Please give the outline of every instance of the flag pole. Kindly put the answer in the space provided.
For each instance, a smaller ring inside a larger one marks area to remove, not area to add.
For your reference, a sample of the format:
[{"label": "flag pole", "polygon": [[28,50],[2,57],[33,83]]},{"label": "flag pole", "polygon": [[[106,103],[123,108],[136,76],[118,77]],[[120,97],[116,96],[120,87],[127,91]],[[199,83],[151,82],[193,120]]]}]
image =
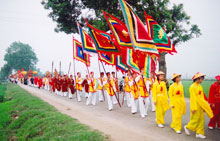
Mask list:
[{"label": "flag pole", "polygon": [[68,77],[69,75],[71,66],[71,62],[70,61],[68,72]]},{"label": "flag pole", "polygon": [[61,74],[61,60],[60,62],[60,76]]},{"label": "flag pole", "polygon": [[51,78],[53,75],[53,68],[54,62],[52,60],[52,67],[51,74]]},{"label": "flag pole", "polygon": [[[76,82],[76,76],[75,63],[75,58],[73,56],[73,66],[74,72],[75,84]],[[76,92],[76,100],[77,98],[78,93],[77,95],[77,89]]]}]

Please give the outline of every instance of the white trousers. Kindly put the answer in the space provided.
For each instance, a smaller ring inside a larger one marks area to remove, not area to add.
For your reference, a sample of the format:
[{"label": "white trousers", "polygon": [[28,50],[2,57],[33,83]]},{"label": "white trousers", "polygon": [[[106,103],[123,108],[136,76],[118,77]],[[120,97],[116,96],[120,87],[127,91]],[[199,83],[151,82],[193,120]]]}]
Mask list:
[{"label": "white trousers", "polygon": [[130,93],[130,99],[131,109],[131,113],[136,113],[137,111],[137,107],[138,101],[136,98],[135,100],[132,93]]},{"label": "white trousers", "polygon": [[82,91],[77,90],[77,101],[80,102],[81,100]]},{"label": "white trousers", "polygon": [[96,104],[96,92],[93,93],[91,92],[90,91],[87,99],[86,104],[87,105],[91,104],[95,106]]},{"label": "white trousers", "polygon": [[107,98],[108,108],[108,110],[113,110],[113,104],[114,106],[113,101],[115,98],[115,94],[114,96],[110,96],[106,91]]},{"label": "white trousers", "polygon": [[71,100],[73,98],[73,94],[71,93],[71,89],[68,89],[68,95]]},{"label": "white trousers", "polygon": [[149,97],[149,99],[153,113],[155,110],[155,106],[153,100],[152,92],[151,90]]},{"label": "white trousers", "polygon": [[130,97],[130,92],[125,92],[125,96],[128,108],[129,107],[131,107],[130,100],[131,102]]},{"label": "white trousers", "polygon": [[138,98],[139,105],[139,109],[141,117],[143,117],[147,116],[147,111],[150,104],[149,97],[145,98],[141,97]]},{"label": "white trousers", "polygon": [[99,101],[104,101],[104,96],[103,98],[104,93],[104,89],[102,92],[102,90],[98,90],[98,95],[99,93],[98,97],[99,95]]},{"label": "white trousers", "polygon": [[63,92],[63,96],[66,97],[68,94],[68,92]]},{"label": "white trousers", "polygon": [[90,93],[85,92],[85,98],[88,98],[89,94]]}]

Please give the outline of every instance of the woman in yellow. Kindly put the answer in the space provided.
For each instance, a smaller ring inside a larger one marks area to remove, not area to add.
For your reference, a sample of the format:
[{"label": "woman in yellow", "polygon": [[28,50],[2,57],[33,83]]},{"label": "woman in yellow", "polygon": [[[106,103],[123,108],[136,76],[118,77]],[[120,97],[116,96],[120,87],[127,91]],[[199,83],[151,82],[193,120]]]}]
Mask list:
[{"label": "woman in yellow", "polygon": [[168,98],[166,85],[164,81],[163,82],[165,74],[161,71],[160,71],[155,75],[157,76],[157,80],[153,85],[153,101],[155,105],[156,109],[155,114],[156,112],[156,120],[158,127],[162,128],[164,127],[163,123],[164,125],[164,118],[166,111],[170,108],[168,102]]},{"label": "woman in yellow", "polygon": [[172,77],[172,81],[175,82],[170,86],[169,91],[170,103],[172,114],[172,119],[171,128],[173,128],[174,129],[176,133],[180,134],[181,133],[182,117],[185,114],[186,110],[186,106],[184,98],[184,91],[183,86],[180,82],[181,80],[181,76],[180,74],[176,74],[174,73]]},{"label": "woman in yellow", "polygon": [[205,74],[199,73],[199,72],[192,78],[194,83],[190,86],[189,90],[190,94],[190,106],[191,114],[189,123],[185,126],[184,127],[185,133],[188,135],[190,135],[190,131],[189,130],[195,131],[196,133],[196,138],[200,138],[203,139],[207,137],[204,134],[205,121],[205,117],[204,113],[205,111],[210,119],[211,117],[212,119],[213,115],[212,111],[208,103],[205,99],[205,96],[201,84],[204,79]]}]

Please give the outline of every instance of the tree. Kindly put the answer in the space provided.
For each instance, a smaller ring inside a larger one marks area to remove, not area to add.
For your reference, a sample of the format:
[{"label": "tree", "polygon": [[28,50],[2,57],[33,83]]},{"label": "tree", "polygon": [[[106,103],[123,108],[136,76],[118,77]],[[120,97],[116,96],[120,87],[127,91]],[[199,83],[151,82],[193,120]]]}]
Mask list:
[{"label": "tree", "polygon": [[6,61],[6,63],[1,69],[1,78],[4,78],[9,76],[13,70],[16,70],[24,68],[24,70],[27,70],[32,69],[32,70],[36,69],[36,66],[35,66],[38,61],[38,59],[35,52],[33,50],[30,45],[19,42],[14,42],[6,49],[6,53],[4,57],[4,61]]},{"label": "tree", "polygon": [[[48,0],[46,1],[42,1],[42,5],[44,5],[44,8],[51,10],[49,16],[53,21],[57,22],[57,26],[55,29],[56,33],[62,31],[68,34],[77,32],[77,28],[76,21],[80,21],[83,26],[85,24],[84,19],[87,18],[89,22],[99,29],[104,30],[110,30],[106,22],[102,13],[102,9],[109,13],[123,20],[123,16],[118,0],[64,0],[66,1],[60,0]],[[175,5],[177,4],[171,5],[169,0],[126,0],[134,9],[137,14],[143,22],[145,19],[143,12],[145,11],[155,19],[161,26],[165,28],[168,35],[173,42],[175,46],[183,42],[185,42],[195,37],[199,37],[201,34],[200,30],[197,25],[190,24],[190,18],[183,9],[183,4]],[[159,69],[166,72],[166,61],[165,57],[166,53],[160,53]],[[90,11],[83,15],[82,15],[82,10]],[[95,18],[88,13],[95,13]]]}]

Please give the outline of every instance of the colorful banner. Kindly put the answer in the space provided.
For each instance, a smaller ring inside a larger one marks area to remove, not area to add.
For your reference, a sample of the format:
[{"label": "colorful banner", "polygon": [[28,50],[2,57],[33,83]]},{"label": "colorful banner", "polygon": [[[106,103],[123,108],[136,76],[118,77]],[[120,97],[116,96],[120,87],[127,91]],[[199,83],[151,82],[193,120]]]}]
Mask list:
[{"label": "colorful banner", "polygon": [[150,16],[145,13],[147,12],[144,12],[147,26],[149,33],[149,35],[153,40],[155,44],[156,45],[159,52],[166,52],[171,54],[173,53],[177,53],[173,44],[170,40],[163,28]]},{"label": "colorful banner", "polygon": [[83,30],[79,23],[76,24],[78,24],[78,28],[80,36],[82,41],[82,45],[84,53],[97,53],[96,48],[95,50],[95,45],[92,38],[87,34],[89,33],[85,33],[87,32]]},{"label": "colorful banner", "polygon": [[132,44],[129,34],[128,30],[125,24],[117,18],[103,11],[103,13],[111,30],[112,34],[113,34],[115,39],[116,39],[117,43],[120,47],[126,47],[133,48],[132,45]]},{"label": "colorful banner", "polygon": [[114,55],[112,53],[112,55],[101,53],[99,53],[99,60],[105,63],[105,64],[114,66],[115,64],[115,60],[116,60]]},{"label": "colorful banner", "polygon": [[[128,70],[127,66],[123,60],[122,61],[123,58],[122,57],[118,55],[116,59],[116,69],[122,71],[120,72],[124,73]],[[124,57],[124,59],[125,59],[125,58]]]},{"label": "colorful banner", "polygon": [[119,0],[125,20],[129,33],[133,46],[136,50],[139,50],[150,54],[154,54],[158,55],[158,51],[152,39],[149,35],[148,31],[146,30],[145,26],[137,15],[128,3],[124,0]]},{"label": "colorful banner", "polygon": [[85,65],[90,66],[90,55],[83,52],[83,48],[81,43],[74,39],[73,40],[73,55],[74,59],[78,60],[79,61],[84,63]]}]

